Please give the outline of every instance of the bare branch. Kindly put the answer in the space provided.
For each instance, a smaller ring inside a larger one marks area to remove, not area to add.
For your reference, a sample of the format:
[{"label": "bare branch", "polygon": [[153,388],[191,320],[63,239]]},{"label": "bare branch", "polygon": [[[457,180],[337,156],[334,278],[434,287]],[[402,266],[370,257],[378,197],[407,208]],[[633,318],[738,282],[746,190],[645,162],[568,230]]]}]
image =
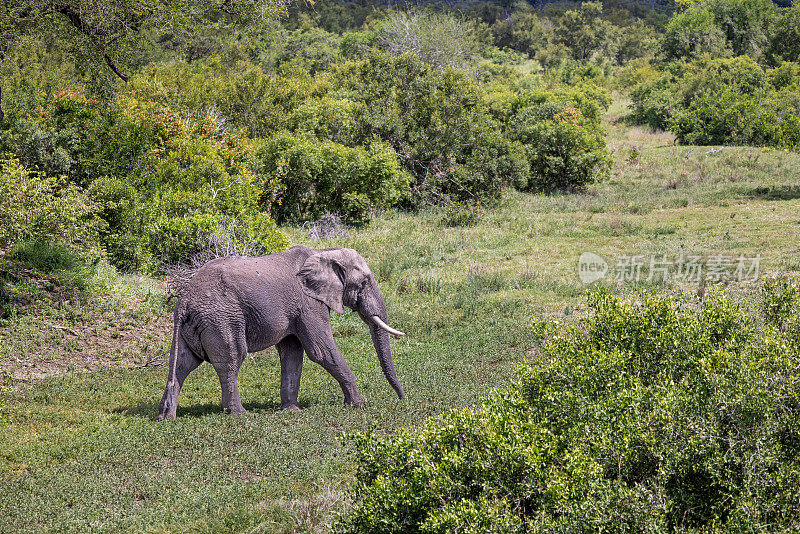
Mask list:
[{"label": "bare branch", "polygon": [[92,37],[108,37],[108,32],[106,29],[88,24],[81,16],[80,12],[73,6],[69,4],[61,4],[55,6],[55,11],[64,15],[67,17],[73,26],[86,35]]},{"label": "bare branch", "polygon": [[116,66],[108,55],[104,53],[103,56],[104,59],[109,68],[121,79],[125,82],[129,81],[129,76],[120,71]]}]

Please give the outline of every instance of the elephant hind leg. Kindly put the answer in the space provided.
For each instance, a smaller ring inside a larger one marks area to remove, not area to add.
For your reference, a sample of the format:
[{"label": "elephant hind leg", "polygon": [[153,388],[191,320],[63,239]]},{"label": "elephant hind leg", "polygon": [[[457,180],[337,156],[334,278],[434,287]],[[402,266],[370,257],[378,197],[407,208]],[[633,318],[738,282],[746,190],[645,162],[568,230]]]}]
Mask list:
[{"label": "elephant hind leg", "polygon": [[176,418],[177,403],[180,390],[184,381],[191,371],[198,367],[204,361],[196,356],[187,345],[183,339],[178,327],[174,331],[169,363],[170,365],[167,383],[164,394],[161,401],[157,420],[172,419]]},{"label": "elephant hind leg", "polygon": [[222,391],[222,408],[225,413],[234,414],[242,414],[247,413],[242,405],[238,388],[238,376],[239,370],[247,355],[247,345],[244,330],[225,333],[219,332],[210,332],[208,328],[203,333],[201,337],[203,348],[218,375]]},{"label": "elephant hind leg", "polygon": [[290,336],[285,338],[276,345],[277,350],[279,354],[281,367],[281,383],[280,390],[282,410],[301,411],[297,402],[303,363],[303,356],[304,348],[296,336]]}]

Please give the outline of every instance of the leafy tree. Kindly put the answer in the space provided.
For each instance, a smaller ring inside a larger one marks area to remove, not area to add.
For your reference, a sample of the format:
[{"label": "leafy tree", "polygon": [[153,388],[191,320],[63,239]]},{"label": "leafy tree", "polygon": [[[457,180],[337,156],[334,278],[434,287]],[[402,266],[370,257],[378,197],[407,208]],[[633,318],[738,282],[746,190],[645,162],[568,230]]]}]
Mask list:
[{"label": "leafy tree", "polygon": [[764,51],[768,43],[769,29],[775,17],[775,5],[769,0],[686,0],[681,3],[682,10],[671,19],[667,26],[664,42],[664,50],[667,58],[698,57],[706,52],[717,58],[721,55],[750,55],[758,58]]},{"label": "leafy tree", "polygon": [[777,64],[781,61],[787,61],[800,62],[800,0],[796,0],[789,8],[782,10],[776,21],[773,35],[767,51],[767,57],[771,63]]},{"label": "leafy tree", "polygon": [[386,142],[393,147],[414,177],[414,202],[448,203],[453,200],[462,201],[490,200],[498,199],[502,185],[516,182],[526,171],[526,166],[518,151],[497,132],[501,129],[490,117],[481,97],[483,92],[474,79],[465,72],[454,69],[438,70],[424,63],[411,53],[394,56],[375,51],[367,59],[338,65],[331,72],[332,92],[353,102],[360,108],[356,128],[364,145],[376,138]]},{"label": "leafy tree", "polygon": [[708,54],[714,57],[726,57],[732,53],[721,28],[716,24],[714,15],[707,8],[695,7],[674,15],[667,25],[663,42],[663,52],[668,59],[693,58]]},{"label": "leafy tree", "polygon": [[278,201],[273,204],[273,211],[278,221],[297,223],[321,218],[325,214],[334,213],[340,215],[347,223],[362,224],[369,221],[371,210],[392,207],[402,197],[409,193],[410,176],[400,164],[396,152],[383,143],[374,143],[367,148],[359,147],[350,148],[331,141],[320,141],[314,138],[293,135],[285,132],[277,134],[260,148],[256,156],[258,173],[267,180],[268,188],[272,188],[271,180],[277,180]]},{"label": "leafy tree", "polygon": [[623,28],[619,28],[616,32],[617,34],[614,58],[620,65],[625,65],[632,60],[647,57],[652,57],[656,51],[659,36],[656,31],[641,20],[637,20],[636,22]]},{"label": "leafy tree", "polygon": [[578,190],[591,183],[607,176],[612,160],[606,148],[600,125],[600,108],[607,106],[601,95],[592,95],[588,85],[586,92],[574,90],[564,94],[541,92],[521,93],[512,105],[515,109],[506,124],[508,138],[521,144],[525,151],[531,172],[527,181],[515,184],[521,190],[539,192],[551,192],[557,190]]},{"label": "leafy tree", "polygon": [[610,29],[610,24],[602,19],[603,7],[602,2],[583,2],[578,10],[567,10],[560,19],[556,31],[557,41],[568,47],[574,59],[581,60],[587,60],[597,51],[606,45]]},{"label": "leafy tree", "polygon": [[286,34],[283,43],[283,49],[276,61],[276,67],[289,62],[301,66],[311,74],[328,69],[338,58],[340,37],[317,27],[305,27]]},{"label": "leafy tree", "polygon": [[547,46],[550,32],[538,17],[531,13],[516,13],[507,19],[498,21],[491,27],[494,44],[501,48],[507,47],[525,53],[530,57],[534,57],[538,51],[543,49]]},{"label": "leafy tree", "polygon": [[285,12],[286,0],[169,0],[165,1],[143,0],[75,0],[56,3],[48,0],[0,0],[0,57],[4,57],[25,34],[51,34],[59,37],[80,56],[89,61],[101,60],[115,76],[125,81],[130,77],[123,65],[129,66],[141,46],[147,31],[189,35],[196,26],[197,21],[222,16],[241,22],[255,22]]}]

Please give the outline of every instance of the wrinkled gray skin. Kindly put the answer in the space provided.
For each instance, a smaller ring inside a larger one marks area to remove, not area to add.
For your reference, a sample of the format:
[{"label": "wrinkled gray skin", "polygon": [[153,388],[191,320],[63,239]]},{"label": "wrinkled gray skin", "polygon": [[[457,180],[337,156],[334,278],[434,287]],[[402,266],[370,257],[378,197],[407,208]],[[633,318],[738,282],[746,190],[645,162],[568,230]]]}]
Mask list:
[{"label": "wrinkled gray skin", "polygon": [[218,374],[222,390],[222,407],[225,412],[236,414],[245,413],[240,399],[237,382],[239,369],[247,354],[277,345],[281,367],[281,409],[300,410],[297,402],[304,351],[312,362],[320,363],[338,382],[344,394],[344,403],[361,407],[365,402],[356,389],[355,378],[334,341],[330,321],[330,309],[343,314],[345,305],[356,311],[369,326],[377,355],[386,378],[401,400],[405,396],[393,367],[388,334],[369,318],[375,315],[388,324],[386,305],[373,275],[363,257],[351,249],[316,250],[297,246],[286,251],[263,257],[230,257],[213,260],[200,268],[183,291],[177,303],[174,316],[174,331],[167,384],[160,406],[158,419],[175,418],[179,391],[187,375],[204,361],[210,362]]}]

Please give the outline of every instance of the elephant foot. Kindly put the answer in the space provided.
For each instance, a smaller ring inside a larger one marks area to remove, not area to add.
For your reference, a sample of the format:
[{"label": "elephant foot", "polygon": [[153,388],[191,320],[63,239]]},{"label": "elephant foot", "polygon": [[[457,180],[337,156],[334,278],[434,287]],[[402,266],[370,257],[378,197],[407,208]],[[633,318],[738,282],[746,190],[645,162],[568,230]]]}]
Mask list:
[{"label": "elephant foot", "polygon": [[283,411],[290,412],[300,412],[303,410],[296,404],[289,404],[281,407],[282,412]]},{"label": "elephant foot", "polygon": [[229,408],[223,408],[223,412],[228,415],[240,416],[241,415],[249,415],[249,412],[247,410],[240,406],[241,407]]},{"label": "elephant foot", "polygon": [[367,402],[364,398],[359,396],[354,399],[349,400],[345,400],[345,404],[349,405],[354,408],[362,408],[366,406]]}]

